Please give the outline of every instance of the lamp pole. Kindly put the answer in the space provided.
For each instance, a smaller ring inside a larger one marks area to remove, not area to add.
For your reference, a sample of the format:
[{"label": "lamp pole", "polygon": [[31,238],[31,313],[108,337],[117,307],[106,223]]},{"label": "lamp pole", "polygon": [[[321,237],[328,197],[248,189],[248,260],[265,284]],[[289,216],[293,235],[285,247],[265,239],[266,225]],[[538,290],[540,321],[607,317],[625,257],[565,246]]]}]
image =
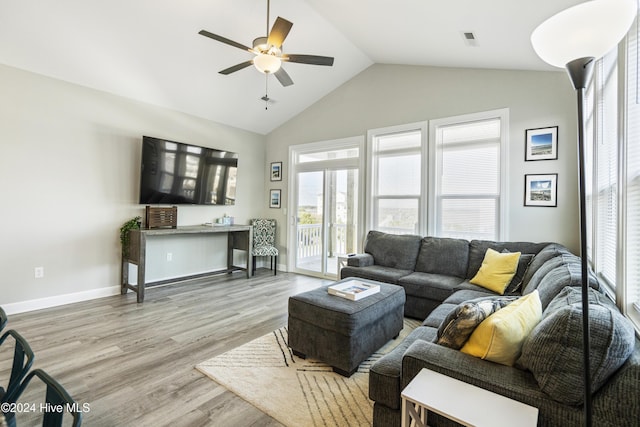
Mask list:
[{"label": "lamp pole", "polygon": [[613,49],[627,33],[637,13],[637,0],[591,0],[580,3],[557,13],[539,25],[532,33],[531,40],[534,50],[543,60],[553,66],[565,68],[577,93],[578,109],[578,155],[580,238],[583,340],[584,422],[585,426],[592,427],[591,378],[589,332],[589,287],[587,241],[586,195],[584,93],[593,73],[594,62]]},{"label": "lamp pole", "polygon": [[582,297],[583,361],[584,404],[583,408],[585,427],[592,427],[592,412],[590,368],[590,342],[589,319],[589,291],[588,268],[587,239],[586,198],[586,173],[584,99],[585,90],[592,76],[595,58],[590,57],[573,60],[566,65],[566,69],[577,95],[578,119],[578,161],[579,183],[579,211],[580,233],[581,279]]}]

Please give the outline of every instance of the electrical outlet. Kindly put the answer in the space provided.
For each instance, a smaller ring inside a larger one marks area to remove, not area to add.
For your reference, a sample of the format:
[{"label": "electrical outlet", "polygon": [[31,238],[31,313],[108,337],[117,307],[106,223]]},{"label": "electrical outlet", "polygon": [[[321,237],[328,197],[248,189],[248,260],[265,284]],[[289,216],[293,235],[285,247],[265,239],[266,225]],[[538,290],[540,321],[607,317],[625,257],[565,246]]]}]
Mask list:
[{"label": "electrical outlet", "polygon": [[172,253],[168,252],[166,255],[166,260],[168,261],[172,261]]},{"label": "electrical outlet", "polygon": [[44,268],[42,267],[35,267],[34,272],[34,276],[36,279],[43,278],[44,276]]}]

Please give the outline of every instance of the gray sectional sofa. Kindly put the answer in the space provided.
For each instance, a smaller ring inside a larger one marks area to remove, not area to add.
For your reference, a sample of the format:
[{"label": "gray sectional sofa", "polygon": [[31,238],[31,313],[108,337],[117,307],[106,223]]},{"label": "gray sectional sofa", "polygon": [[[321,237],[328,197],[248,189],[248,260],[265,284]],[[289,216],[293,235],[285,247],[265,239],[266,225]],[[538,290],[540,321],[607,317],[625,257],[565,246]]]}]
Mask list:
[{"label": "gray sectional sofa", "polygon": [[[371,230],[365,239],[364,253],[350,257],[341,272],[341,278],[358,277],[401,285],[406,293],[405,316],[425,321],[394,349],[371,367],[369,381],[369,396],[374,402],[374,426],[394,427],[400,425],[401,391],[422,368],[427,368],[539,408],[539,426],[573,426],[583,425],[580,259],[563,246],[555,243],[501,242],[384,234]],[[543,310],[542,319],[524,342],[521,356],[513,367],[483,360],[442,345],[436,344],[446,318],[462,304],[477,300],[497,298],[497,294],[468,282],[479,270],[488,247],[497,251],[521,252],[518,270],[505,293],[517,298],[538,291]],[[590,312],[593,420],[593,426],[640,426],[640,344],[630,323],[601,291],[596,276],[590,275]],[[459,425],[436,414],[429,414],[429,423],[431,427]]]}]

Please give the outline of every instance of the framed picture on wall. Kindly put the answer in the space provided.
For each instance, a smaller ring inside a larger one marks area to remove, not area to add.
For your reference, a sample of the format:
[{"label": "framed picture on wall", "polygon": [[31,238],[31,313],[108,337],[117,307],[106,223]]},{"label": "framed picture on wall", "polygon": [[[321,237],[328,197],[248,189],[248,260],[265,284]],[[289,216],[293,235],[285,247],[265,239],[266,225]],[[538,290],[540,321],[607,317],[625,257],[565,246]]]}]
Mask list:
[{"label": "framed picture on wall", "polygon": [[525,187],[524,206],[557,207],[557,184],[558,174],[527,174],[525,177]]},{"label": "framed picture on wall", "polygon": [[545,128],[527,129],[525,132],[525,161],[550,160],[554,160],[558,159],[558,126],[554,126]]},{"label": "framed picture on wall", "polygon": [[281,206],[281,190],[279,189],[273,189],[271,190],[270,191],[270,198],[269,207],[272,208],[280,208]]},{"label": "framed picture on wall", "polygon": [[275,162],[271,163],[271,171],[270,180],[273,181],[281,181],[282,179],[282,162]]}]

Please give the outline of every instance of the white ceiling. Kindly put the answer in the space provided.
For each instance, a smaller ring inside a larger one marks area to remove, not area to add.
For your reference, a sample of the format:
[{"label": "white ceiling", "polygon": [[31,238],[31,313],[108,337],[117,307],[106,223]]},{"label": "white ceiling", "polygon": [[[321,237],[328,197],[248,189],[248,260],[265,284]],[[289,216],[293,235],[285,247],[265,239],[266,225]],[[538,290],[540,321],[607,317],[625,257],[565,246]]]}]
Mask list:
[{"label": "white ceiling", "polygon": [[[334,67],[326,67],[287,63],[285,68],[296,84],[283,89],[274,77],[269,77],[268,94],[274,101],[265,112],[265,103],[259,100],[265,93],[265,76],[250,67],[227,76],[219,75],[218,71],[252,58],[250,54],[199,35],[198,30],[204,29],[249,46],[255,37],[266,35],[266,0],[55,0],[0,0],[0,63],[130,98],[180,111],[247,130],[265,134],[282,124],[372,64],[379,63],[533,70],[551,70],[534,53],[529,40],[532,30],[547,17],[582,0],[540,0],[535,2],[510,0],[271,0],[271,25],[278,15],[295,23],[283,47],[285,52],[336,57]],[[467,46],[461,33],[471,31],[477,36],[477,46]]]}]

